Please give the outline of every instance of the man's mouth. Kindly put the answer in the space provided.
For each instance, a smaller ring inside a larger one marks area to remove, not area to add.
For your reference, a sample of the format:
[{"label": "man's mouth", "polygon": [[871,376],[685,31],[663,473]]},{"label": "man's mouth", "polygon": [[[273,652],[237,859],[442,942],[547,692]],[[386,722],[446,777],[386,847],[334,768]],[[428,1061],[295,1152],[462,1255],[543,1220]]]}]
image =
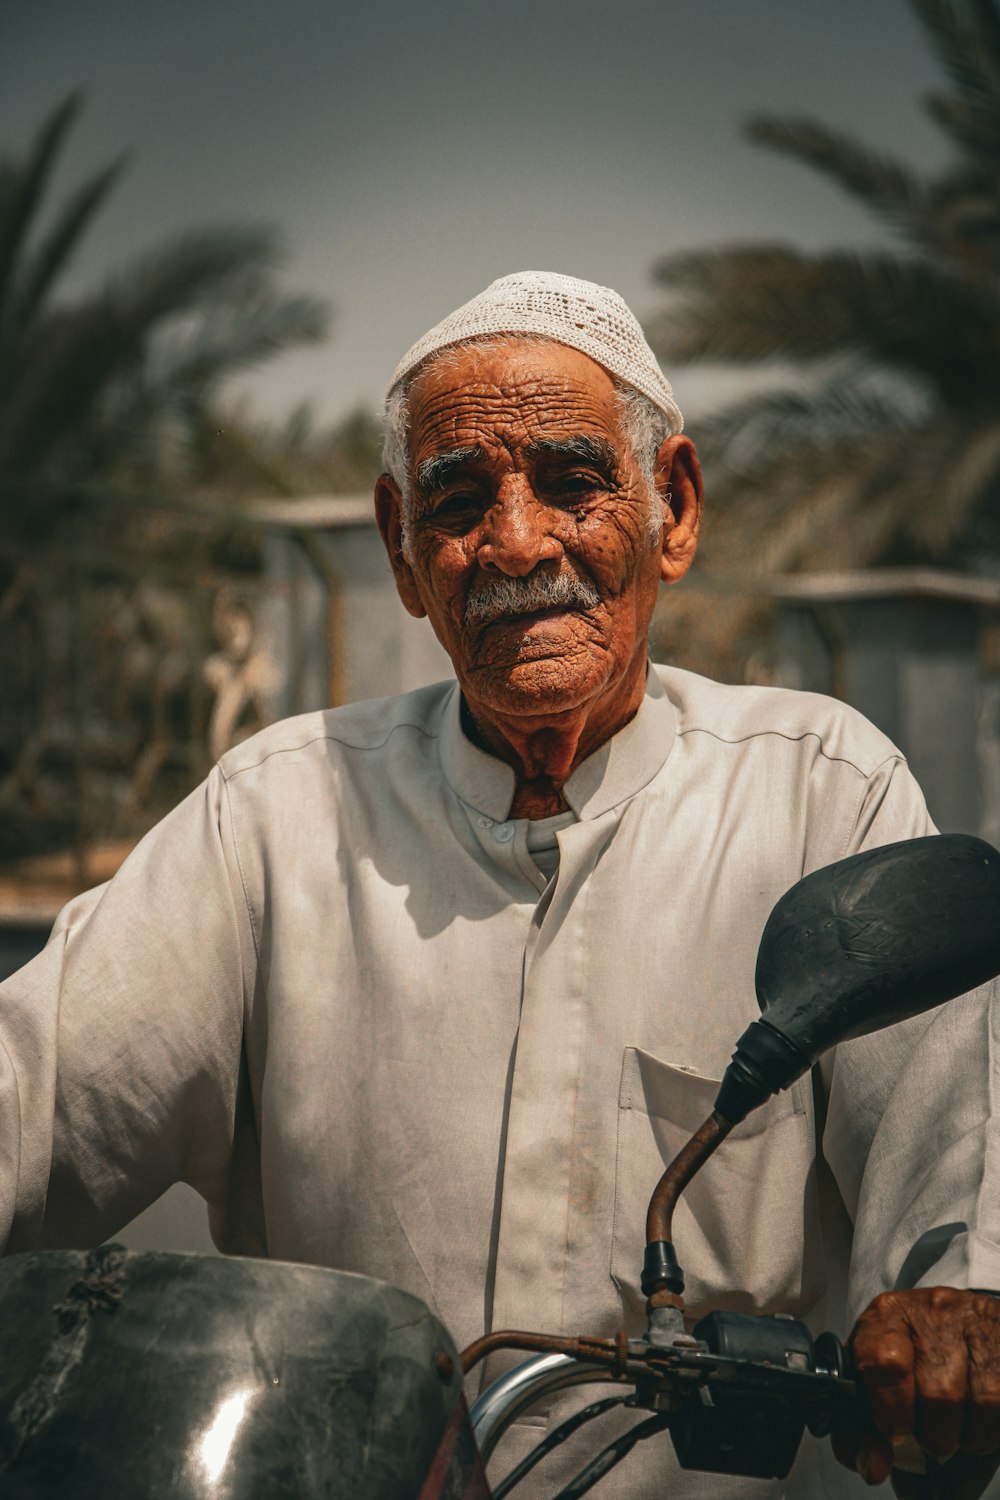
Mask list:
[{"label": "man's mouth", "polygon": [[488,622],[485,629],[507,626],[524,626],[532,623],[565,617],[566,615],[580,613],[577,609],[566,606],[552,606],[545,608],[523,611],[499,616]]},{"label": "man's mouth", "polygon": [[493,625],[517,624],[557,617],[595,608],[601,601],[594,583],[573,573],[548,574],[534,573],[522,578],[506,576],[490,580],[467,599],[465,610],[465,624],[487,628]]}]

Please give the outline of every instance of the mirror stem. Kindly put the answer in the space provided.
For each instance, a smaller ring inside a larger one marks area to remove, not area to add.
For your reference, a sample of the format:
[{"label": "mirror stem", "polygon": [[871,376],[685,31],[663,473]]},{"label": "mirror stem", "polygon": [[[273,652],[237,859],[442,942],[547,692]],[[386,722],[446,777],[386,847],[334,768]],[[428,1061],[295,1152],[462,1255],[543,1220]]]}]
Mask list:
[{"label": "mirror stem", "polygon": [[714,1110],[665,1170],[650,1200],[646,1225],[647,1248],[642,1280],[642,1290],[647,1299],[658,1293],[666,1291],[679,1297],[683,1290],[683,1274],[674,1254],[671,1241],[673,1212],[680,1195],[695,1174],[714,1152],[733,1128],[733,1123]]}]

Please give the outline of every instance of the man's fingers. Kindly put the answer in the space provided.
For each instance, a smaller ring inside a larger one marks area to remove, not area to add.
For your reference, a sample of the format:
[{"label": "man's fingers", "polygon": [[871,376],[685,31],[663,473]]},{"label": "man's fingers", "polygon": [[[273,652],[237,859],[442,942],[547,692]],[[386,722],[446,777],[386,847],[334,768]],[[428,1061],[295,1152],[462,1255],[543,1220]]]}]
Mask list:
[{"label": "man's fingers", "polygon": [[858,1474],[870,1485],[880,1485],[889,1476],[893,1463],[893,1451],[889,1442],[873,1429],[867,1405],[860,1400],[840,1411],[830,1435],[834,1456],[844,1467]]},{"label": "man's fingers", "polygon": [[972,1454],[988,1454],[1000,1449],[1000,1363],[990,1323],[977,1319],[967,1332],[968,1360],[968,1395],[966,1417],[961,1446]]},{"label": "man's fingers", "polygon": [[946,1459],[956,1452],[962,1442],[969,1372],[967,1346],[964,1339],[933,1341],[925,1336],[917,1342],[915,1364],[916,1412],[915,1434],[922,1448],[937,1459]]},{"label": "man's fingers", "polygon": [[868,1485],[875,1486],[883,1484],[890,1476],[893,1466],[893,1452],[891,1446],[883,1439],[875,1435],[868,1435],[856,1457],[855,1470]]},{"label": "man's fingers", "polygon": [[[851,1342],[860,1388],[867,1400],[868,1420],[862,1407],[854,1416],[852,1430],[845,1428],[835,1438],[836,1456],[874,1483],[883,1478],[886,1448],[911,1434],[927,1455],[935,1475],[947,1476],[947,1493],[957,1499],[982,1493],[978,1475],[991,1473],[998,1465],[1000,1452],[1000,1301],[986,1294],[939,1287],[881,1294],[859,1318]],[[920,1488],[893,1472],[893,1483],[899,1495],[917,1494]],[[933,1493],[938,1479],[927,1476]]]},{"label": "man's fingers", "polygon": [[913,1432],[916,1412],[915,1353],[909,1328],[901,1315],[874,1316],[872,1308],[859,1321],[852,1340],[852,1349],[855,1366],[864,1384],[875,1426],[884,1437],[890,1440]]},{"label": "man's fingers", "polygon": [[881,1484],[889,1477],[893,1463],[893,1451],[889,1443],[876,1434],[869,1431],[862,1431],[860,1426],[849,1431],[844,1430],[831,1433],[831,1443],[835,1458],[846,1468],[860,1475],[865,1482],[871,1485]]},{"label": "man's fingers", "polygon": [[837,1461],[852,1472],[856,1472],[856,1461],[869,1430],[861,1401],[846,1406],[836,1414],[830,1435],[832,1450]]}]

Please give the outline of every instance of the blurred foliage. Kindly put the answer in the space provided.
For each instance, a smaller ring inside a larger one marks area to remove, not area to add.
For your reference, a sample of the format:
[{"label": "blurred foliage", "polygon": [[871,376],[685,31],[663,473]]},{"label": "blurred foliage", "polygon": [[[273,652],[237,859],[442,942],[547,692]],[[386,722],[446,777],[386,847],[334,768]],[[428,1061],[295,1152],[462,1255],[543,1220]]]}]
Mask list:
[{"label": "blurred foliage", "polygon": [[213,412],[202,430],[197,462],[189,479],[199,488],[235,499],[265,496],[354,493],[369,493],[381,468],[382,429],[379,418],[361,409],[328,426],[318,426],[308,404],[297,408],[283,424],[270,424],[238,408]]},{"label": "blurred foliage", "polygon": [[60,527],[47,546],[22,553],[0,600],[0,632],[5,698],[0,728],[0,861],[67,847],[79,852],[95,839],[136,836],[183,795],[208,768],[204,746],[207,705],[198,667],[209,649],[211,597],[219,576],[209,560],[218,538],[215,525],[187,521],[180,527],[171,511],[145,506],[135,514],[117,504],[65,509]]},{"label": "blurred foliage", "polygon": [[72,297],[62,291],[73,256],[121,175],[120,157],[52,204],[52,182],[83,100],[75,93],[48,115],[25,154],[0,158],[0,674],[6,694],[0,725],[0,859],[137,834],[170,807],[207,770],[208,695],[204,678],[205,657],[218,650],[218,599],[260,587],[261,535],[229,503],[245,497],[362,488],[378,470],[377,422],[361,412],[328,429],[318,428],[305,409],[277,426],[227,402],[226,382],[289,349],[322,338],[329,318],[321,300],[277,288],[278,240],[268,228],[229,226],[188,230],[111,271],[100,289]]},{"label": "blurred foliage", "polygon": [[328,315],[317,298],[278,291],[273,280],[278,259],[275,235],[265,228],[224,226],[185,231],[112,272],[99,290],[74,299],[59,298],[60,284],[82,239],[121,173],[122,158],[93,175],[49,212],[48,197],[53,175],[82,102],[76,93],[52,111],[24,156],[0,160],[0,473],[8,481],[64,485],[99,480],[136,485],[185,473],[187,451],[195,451],[209,411],[224,381],[291,347],[322,338]]},{"label": "blurred foliage", "polygon": [[[897,244],[888,249],[805,252],[788,245],[746,244],[669,255],[654,268],[670,302],[647,330],[657,352],[673,364],[710,362],[762,372],[761,389],[699,424],[698,443],[708,482],[709,505],[703,559],[708,574],[753,587],[754,575],[899,564],[929,564],[995,573],[1000,570],[1000,9],[996,0],[910,0],[944,73],[943,85],[924,104],[952,147],[951,160],[938,175],[921,174],[871,146],[808,118],[755,117],[745,128],[750,139],[823,174],[880,220]],[[734,675],[759,634],[763,609],[747,596],[720,591],[709,598],[684,593],[660,615],[660,646],[681,661],[694,634],[717,671]]]}]

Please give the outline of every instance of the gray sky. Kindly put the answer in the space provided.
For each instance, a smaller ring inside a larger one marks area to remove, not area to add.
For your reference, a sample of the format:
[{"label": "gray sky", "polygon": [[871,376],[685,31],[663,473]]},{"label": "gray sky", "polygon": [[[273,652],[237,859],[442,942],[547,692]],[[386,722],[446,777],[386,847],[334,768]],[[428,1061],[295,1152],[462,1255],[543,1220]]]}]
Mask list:
[{"label": "gray sky", "polygon": [[[250,382],[254,404],[274,416],[309,396],[324,417],[378,401],[396,359],[427,327],[498,275],[522,268],[557,270],[615,285],[641,317],[659,305],[650,265],[667,251],[741,239],[789,240],[804,246],[872,242],[877,231],[846,199],[806,170],[741,141],[739,123],[752,110],[810,114],[876,142],[920,167],[939,163],[944,146],[918,105],[940,76],[910,8],[901,0],[511,0],[489,4],[395,0],[337,3],[325,0],[0,0],[0,147],[22,149],[42,116],[71,86],[84,85],[89,103],[67,154],[62,186],[128,146],[132,164],[76,262],[74,285],[90,285],[128,254],[189,223],[257,220],[280,225],[288,251],[286,283],[330,297],[334,310],[332,337],[323,349],[289,356]],[[695,413],[728,387],[712,372],[669,371],[682,405]]]}]

